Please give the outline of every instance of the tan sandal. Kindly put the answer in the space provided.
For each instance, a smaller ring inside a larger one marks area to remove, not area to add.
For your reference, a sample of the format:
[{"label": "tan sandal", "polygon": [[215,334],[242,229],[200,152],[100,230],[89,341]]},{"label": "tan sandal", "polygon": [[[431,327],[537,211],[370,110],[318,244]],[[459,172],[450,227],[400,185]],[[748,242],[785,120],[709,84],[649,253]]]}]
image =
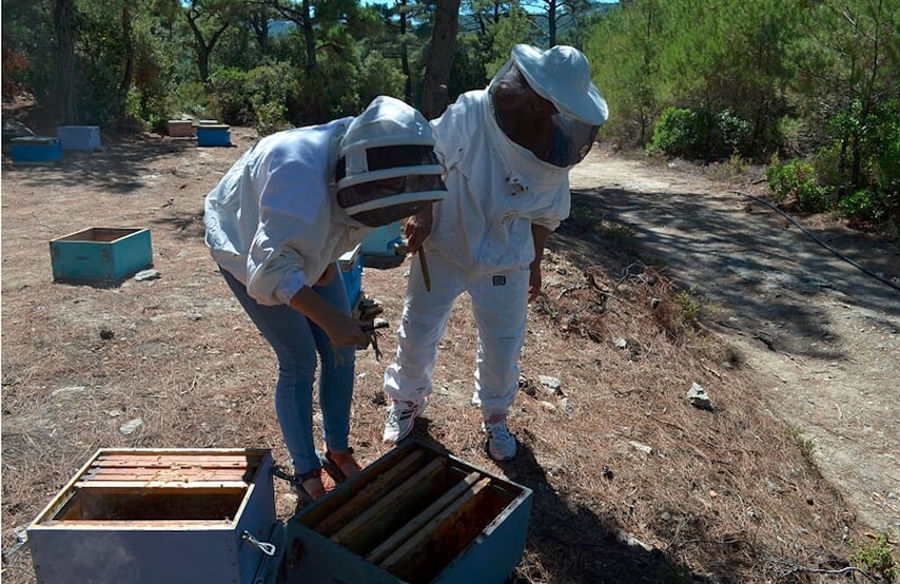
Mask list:
[{"label": "tan sandal", "polygon": [[310,502],[314,501],[322,496],[326,493],[326,488],[322,479],[322,468],[317,468],[296,477],[295,490],[299,498],[305,502]]},{"label": "tan sandal", "polygon": [[353,456],[353,449],[349,447],[346,451],[326,451],[324,455],[323,467],[326,473],[338,483],[342,483],[360,472],[362,468],[356,461]]}]

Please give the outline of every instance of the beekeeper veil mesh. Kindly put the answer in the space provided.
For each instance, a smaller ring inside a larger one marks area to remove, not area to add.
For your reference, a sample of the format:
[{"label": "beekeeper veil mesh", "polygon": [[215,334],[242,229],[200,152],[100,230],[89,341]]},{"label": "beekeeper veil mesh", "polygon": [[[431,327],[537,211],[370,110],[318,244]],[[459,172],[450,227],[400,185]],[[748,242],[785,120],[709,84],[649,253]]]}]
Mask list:
[{"label": "beekeeper veil mesh", "polygon": [[337,172],[338,203],[352,217],[367,226],[377,227],[414,214],[425,206],[446,197],[446,187],[441,178],[442,168],[433,150],[435,142],[430,125],[421,113],[399,100],[386,96],[380,96],[371,103],[362,114],[353,120],[342,139]]},{"label": "beekeeper veil mesh", "polygon": [[510,139],[531,150],[540,159],[559,167],[568,167],[578,163],[586,156],[592,146],[598,130],[608,117],[607,103],[591,80],[589,65],[584,55],[575,48],[562,45],[543,51],[529,45],[520,44],[514,47],[511,58],[496,75],[488,88],[494,113],[500,126]]}]

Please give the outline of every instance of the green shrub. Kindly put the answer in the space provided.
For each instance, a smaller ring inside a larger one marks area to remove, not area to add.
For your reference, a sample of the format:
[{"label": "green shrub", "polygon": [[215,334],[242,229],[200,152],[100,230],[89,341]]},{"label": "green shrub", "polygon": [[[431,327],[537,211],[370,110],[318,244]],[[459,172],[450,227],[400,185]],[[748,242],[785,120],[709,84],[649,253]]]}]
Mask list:
[{"label": "green shrub", "polygon": [[725,110],[716,114],[711,146],[713,157],[718,159],[725,158],[743,152],[747,150],[752,131],[751,123],[735,115],[729,110]]},{"label": "green shrub", "polygon": [[846,216],[853,219],[873,220],[878,219],[881,214],[881,210],[877,208],[874,202],[876,197],[869,189],[861,189],[848,196],[842,198],[839,203],[839,207],[842,213]]},{"label": "green shrub", "polygon": [[648,151],[652,154],[662,153],[671,156],[678,156],[688,158],[695,158],[702,150],[702,136],[706,135],[702,117],[697,111],[688,109],[671,107],[665,109],[657,120],[654,126],[653,137],[648,146]]},{"label": "green shrub", "polygon": [[879,576],[888,584],[892,584],[900,579],[900,567],[892,552],[888,532],[881,532],[876,537],[875,542],[871,544],[853,542],[849,543],[855,551],[850,557],[851,562],[856,566],[873,575]]},{"label": "green shrub", "polygon": [[812,212],[822,211],[828,209],[829,197],[832,190],[828,187],[819,185],[813,165],[803,161],[794,161],[783,164],[775,162],[766,171],[766,178],[776,201],[783,201],[791,197],[795,198],[798,208],[803,211]]},{"label": "green shrub", "polygon": [[247,89],[247,79],[248,73],[235,68],[222,68],[214,71],[209,77],[209,87],[212,93],[212,100],[215,117],[228,124],[237,125],[245,125],[253,121],[252,105],[250,101],[251,94]]},{"label": "green shrub", "polygon": [[285,118],[286,108],[283,104],[274,102],[256,104],[254,110],[256,118],[256,128],[261,137],[277,132],[287,125]]},{"label": "green shrub", "polygon": [[713,160],[722,160],[734,155],[738,155],[747,150],[752,131],[750,123],[735,115],[729,110],[724,110],[714,114],[706,110],[697,110],[678,108],[667,108],[656,121],[652,140],[648,146],[648,151],[652,154],[662,153],[671,156],[696,159]]}]

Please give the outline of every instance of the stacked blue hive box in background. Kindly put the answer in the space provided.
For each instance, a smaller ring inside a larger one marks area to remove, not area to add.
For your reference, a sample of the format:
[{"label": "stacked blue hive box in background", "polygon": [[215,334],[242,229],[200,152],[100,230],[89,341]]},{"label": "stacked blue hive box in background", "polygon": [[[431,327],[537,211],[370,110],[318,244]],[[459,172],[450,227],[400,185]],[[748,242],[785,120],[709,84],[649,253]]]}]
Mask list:
[{"label": "stacked blue hive box in background", "polygon": [[60,140],[61,144],[63,150],[94,151],[100,148],[100,133],[99,126],[75,125],[57,126],[57,135]]},{"label": "stacked blue hive box in background", "polygon": [[56,161],[62,159],[63,154],[59,138],[42,136],[26,136],[22,137],[11,139],[11,157],[14,162],[23,163],[39,163]]},{"label": "stacked blue hive box in background", "polygon": [[197,142],[198,146],[222,146],[226,147],[231,146],[230,135],[230,126],[223,124],[200,124],[196,126]]}]

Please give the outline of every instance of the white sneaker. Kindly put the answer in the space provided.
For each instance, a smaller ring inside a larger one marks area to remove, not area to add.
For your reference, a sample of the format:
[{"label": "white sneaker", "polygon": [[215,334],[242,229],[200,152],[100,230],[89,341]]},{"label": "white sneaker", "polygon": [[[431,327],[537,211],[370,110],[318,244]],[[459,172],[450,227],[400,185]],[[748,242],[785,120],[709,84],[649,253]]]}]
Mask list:
[{"label": "white sneaker", "polygon": [[483,431],[488,434],[488,452],[492,459],[496,461],[507,461],[511,460],[516,456],[517,450],[515,437],[511,435],[508,429],[506,420],[504,419],[496,423],[490,424],[486,422],[483,423]]},{"label": "white sneaker", "polygon": [[385,425],[383,439],[384,443],[396,443],[403,439],[412,431],[415,419],[425,411],[428,402],[426,398],[422,398],[421,401],[399,401],[393,400],[389,407],[388,416]]}]

